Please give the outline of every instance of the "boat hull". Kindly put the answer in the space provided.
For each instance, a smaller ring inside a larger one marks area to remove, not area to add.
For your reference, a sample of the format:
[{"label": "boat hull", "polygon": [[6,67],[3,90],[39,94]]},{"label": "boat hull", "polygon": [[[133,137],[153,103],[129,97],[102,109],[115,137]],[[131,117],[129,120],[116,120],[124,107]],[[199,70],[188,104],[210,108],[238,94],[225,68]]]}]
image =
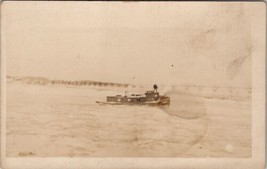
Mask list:
[{"label": "boat hull", "polygon": [[138,102],[108,102],[96,101],[97,104],[104,105],[145,105],[154,106],[169,105],[170,103],[170,98],[165,96],[161,96],[159,100],[158,101],[154,101]]}]

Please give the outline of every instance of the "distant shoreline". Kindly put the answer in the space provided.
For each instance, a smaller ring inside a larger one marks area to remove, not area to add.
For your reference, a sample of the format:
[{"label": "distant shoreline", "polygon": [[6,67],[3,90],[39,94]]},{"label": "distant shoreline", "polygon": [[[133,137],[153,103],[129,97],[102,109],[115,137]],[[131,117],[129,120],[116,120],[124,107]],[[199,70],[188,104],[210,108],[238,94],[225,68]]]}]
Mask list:
[{"label": "distant shoreline", "polygon": [[[178,92],[182,94],[190,95],[196,97],[201,97],[207,99],[233,100],[239,101],[246,100],[251,100],[252,88],[232,87],[206,86],[199,86],[193,85],[189,86],[167,85],[159,85],[159,89],[160,93],[169,95],[174,92]],[[116,83],[108,82],[104,82],[88,80],[68,81],[70,80],[52,80],[47,78],[41,77],[34,77],[28,76],[24,77],[14,76],[7,76],[7,83],[19,83],[31,85],[38,85],[43,86],[48,85],[57,86],[61,86],[68,87],[66,86],[75,87],[86,87],[117,88],[121,88],[127,90],[130,88],[134,89],[139,89],[143,90],[145,88],[149,90],[148,86],[137,85],[131,84]],[[151,88],[152,86],[154,84],[151,84]]]}]

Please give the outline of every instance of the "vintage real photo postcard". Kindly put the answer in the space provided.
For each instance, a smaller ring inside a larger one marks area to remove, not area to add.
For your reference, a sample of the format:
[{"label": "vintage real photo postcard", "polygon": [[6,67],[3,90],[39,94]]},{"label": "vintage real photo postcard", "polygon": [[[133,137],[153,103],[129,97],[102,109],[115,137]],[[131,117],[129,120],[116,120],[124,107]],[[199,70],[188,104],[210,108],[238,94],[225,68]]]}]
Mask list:
[{"label": "vintage real photo postcard", "polygon": [[262,2],[222,2],[142,1],[76,1],[4,1],[1,5],[1,164],[3,169],[24,168],[95,168],[182,168],[186,169],[217,168],[264,168],[265,136],[265,68],[266,34],[266,4]]}]

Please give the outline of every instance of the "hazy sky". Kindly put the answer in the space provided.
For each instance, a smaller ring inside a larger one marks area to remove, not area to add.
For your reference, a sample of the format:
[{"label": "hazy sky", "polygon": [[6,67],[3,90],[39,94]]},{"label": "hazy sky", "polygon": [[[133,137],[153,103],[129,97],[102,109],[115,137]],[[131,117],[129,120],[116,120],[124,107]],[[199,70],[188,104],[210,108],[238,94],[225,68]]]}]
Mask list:
[{"label": "hazy sky", "polygon": [[117,82],[141,84],[172,84],[176,85],[183,84],[231,86],[242,86],[247,87],[251,86],[251,56],[253,49],[253,38],[251,20],[256,18],[255,9],[246,3],[204,2],[187,3],[183,2],[170,2],[166,3],[154,2],[22,2],[4,2],[2,10],[4,39],[7,62],[7,74],[18,76],[40,76],[53,79],[80,80],[93,80],[109,82]]}]

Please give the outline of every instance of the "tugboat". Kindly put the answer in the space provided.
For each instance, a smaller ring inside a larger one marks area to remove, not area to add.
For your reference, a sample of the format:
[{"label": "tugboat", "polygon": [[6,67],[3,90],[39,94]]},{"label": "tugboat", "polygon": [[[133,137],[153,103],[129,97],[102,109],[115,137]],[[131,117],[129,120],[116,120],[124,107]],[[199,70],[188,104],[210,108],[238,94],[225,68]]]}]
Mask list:
[{"label": "tugboat", "polygon": [[96,101],[96,103],[104,105],[106,104],[109,105],[147,105],[154,106],[169,105],[170,103],[170,99],[169,97],[160,95],[156,88],[158,88],[156,84],[152,87],[154,87],[154,90],[145,92],[144,94],[132,94],[129,96],[127,96],[127,92],[126,91],[124,96],[120,95],[112,96],[107,96],[106,101],[107,102]]}]

